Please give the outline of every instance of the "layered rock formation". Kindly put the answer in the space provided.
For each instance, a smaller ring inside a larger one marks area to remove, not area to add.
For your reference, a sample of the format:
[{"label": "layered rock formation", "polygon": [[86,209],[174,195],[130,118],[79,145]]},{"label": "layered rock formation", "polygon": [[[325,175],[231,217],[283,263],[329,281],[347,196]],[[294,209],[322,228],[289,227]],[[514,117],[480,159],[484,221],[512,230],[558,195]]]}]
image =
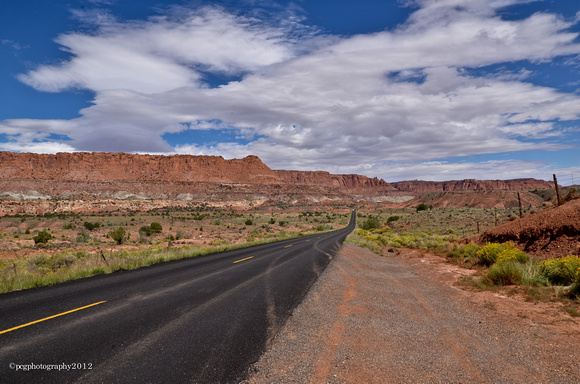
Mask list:
[{"label": "layered rock formation", "polygon": [[446,181],[440,182],[415,180],[409,181],[404,181],[392,183],[395,190],[410,192],[418,194],[428,192],[474,191],[503,190],[547,189],[553,188],[553,184],[546,181],[528,178],[529,179],[495,180],[479,180],[473,179]]},{"label": "layered rock formation", "polygon": [[[208,203],[244,207],[266,204],[311,204],[340,202],[345,203],[361,202],[398,204],[408,202],[419,195],[428,192],[488,191],[499,190],[506,191],[551,188],[551,184],[544,181],[529,179],[481,181],[469,180],[441,182],[407,181],[390,184],[381,179],[352,174],[346,175],[336,175],[323,171],[300,171],[272,170],[254,155],[241,159],[226,160],[221,157],[180,155],[168,156],[115,153],[59,153],[55,155],[5,152],[0,152],[0,198],[3,203],[30,200],[52,202],[49,209],[65,209],[67,205],[55,204],[61,201],[143,201],[162,200],[178,202]],[[22,209],[18,204],[13,204],[13,209]],[[148,204],[136,204],[144,207]]]},{"label": "layered rock formation", "polygon": [[381,179],[368,177],[355,174],[338,175],[334,175],[324,171],[295,171],[277,170],[276,173],[283,182],[295,185],[317,185],[336,188],[349,191],[352,193],[363,195],[382,195],[396,190],[393,186]]},{"label": "layered rock formation", "polygon": [[134,182],[206,182],[229,183],[263,183],[280,182],[277,174],[268,167],[256,156],[249,156],[243,159],[226,160],[222,157],[178,155],[171,156],[153,155],[138,155],[122,153],[59,153],[55,155],[23,153],[0,152],[0,180],[56,180],[68,182],[111,182],[115,181]]}]

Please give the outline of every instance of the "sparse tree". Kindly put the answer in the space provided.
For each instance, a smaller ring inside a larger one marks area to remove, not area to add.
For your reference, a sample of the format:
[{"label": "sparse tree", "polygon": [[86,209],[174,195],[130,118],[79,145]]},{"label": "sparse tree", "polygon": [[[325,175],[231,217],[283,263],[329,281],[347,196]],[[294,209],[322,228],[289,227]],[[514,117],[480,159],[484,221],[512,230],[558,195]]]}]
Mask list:
[{"label": "sparse tree", "polygon": [[37,236],[34,236],[33,239],[36,245],[37,244],[45,244],[50,240],[54,238],[51,234],[46,231],[40,231]]},{"label": "sparse tree", "polygon": [[155,233],[159,233],[162,232],[162,228],[161,224],[156,222],[152,222],[150,227]]},{"label": "sparse tree", "polygon": [[429,206],[425,205],[427,204],[422,203],[420,204],[416,207],[416,210],[417,212],[427,210],[429,209]]},{"label": "sparse tree", "polygon": [[108,233],[109,237],[110,237],[117,242],[118,245],[123,244],[126,240],[127,239],[126,234],[126,230],[122,227],[118,227],[118,228]]}]

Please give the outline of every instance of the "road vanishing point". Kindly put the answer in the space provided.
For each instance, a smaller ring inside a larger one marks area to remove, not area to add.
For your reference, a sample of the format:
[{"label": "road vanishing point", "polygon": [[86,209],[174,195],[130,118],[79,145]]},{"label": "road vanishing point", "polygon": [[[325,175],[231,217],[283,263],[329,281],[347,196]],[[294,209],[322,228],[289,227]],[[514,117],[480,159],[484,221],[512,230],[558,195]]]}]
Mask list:
[{"label": "road vanishing point", "polygon": [[336,231],[210,255],[164,263],[138,269],[91,277],[54,286],[0,294],[0,382],[11,383],[223,383],[238,382],[246,377],[250,365],[255,362],[338,250],[346,237],[356,227],[354,210],[348,226]]}]

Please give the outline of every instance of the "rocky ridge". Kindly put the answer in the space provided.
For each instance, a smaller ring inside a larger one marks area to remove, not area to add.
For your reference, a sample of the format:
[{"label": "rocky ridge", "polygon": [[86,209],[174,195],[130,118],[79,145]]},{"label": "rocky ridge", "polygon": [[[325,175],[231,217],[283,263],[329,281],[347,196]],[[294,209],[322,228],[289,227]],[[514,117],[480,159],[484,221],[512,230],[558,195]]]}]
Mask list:
[{"label": "rocky ridge", "polygon": [[[82,202],[94,207],[96,201],[129,201],[131,206],[148,204],[135,204],[139,201],[163,200],[167,202],[206,203],[245,207],[268,204],[310,205],[314,204],[367,202],[372,203],[399,204],[417,199],[420,194],[427,192],[449,191],[453,192],[491,190],[513,191],[521,189],[550,188],[551,184],[545,181],[529,179],[481,181],[471,180],[440,182],[410,181],[389,183],[381,179],[352,174],[336,175],[323,171],[272,170],[256,156],[227,160],[220,156],[162,155],[143,155],[120,153],[88,153],[84,152],[47,154],[0,152],[0,197],[2,206],[12,205],[11,209],[0,209],[5,213],[19,211],[17,201],[34,201],[46,203],[64,200]],[[58,207],[45,207],[41,210],[52,210]],[[59,204],[62,210],[66,205]]]}]

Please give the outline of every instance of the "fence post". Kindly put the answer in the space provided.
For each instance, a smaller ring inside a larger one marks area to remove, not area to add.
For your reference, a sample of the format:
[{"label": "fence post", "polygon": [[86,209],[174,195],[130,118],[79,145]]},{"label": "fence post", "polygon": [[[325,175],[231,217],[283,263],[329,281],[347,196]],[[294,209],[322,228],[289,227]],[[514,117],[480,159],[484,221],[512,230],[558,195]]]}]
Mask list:
[{"label": "fence post", "polygon": [[559,191],[559,189],[556,176],[557,175],[553,174],[553,178],[555,187],[555,189],[557,197],[558,206],[562,205],[561,204],[561,199]]},{"label": "fence post", "polygon": [[100,254],[102,258],[105,262],[108,267],[109,265],[109,264],[105,257],[105,256],[102,250],[101,249]]}]

